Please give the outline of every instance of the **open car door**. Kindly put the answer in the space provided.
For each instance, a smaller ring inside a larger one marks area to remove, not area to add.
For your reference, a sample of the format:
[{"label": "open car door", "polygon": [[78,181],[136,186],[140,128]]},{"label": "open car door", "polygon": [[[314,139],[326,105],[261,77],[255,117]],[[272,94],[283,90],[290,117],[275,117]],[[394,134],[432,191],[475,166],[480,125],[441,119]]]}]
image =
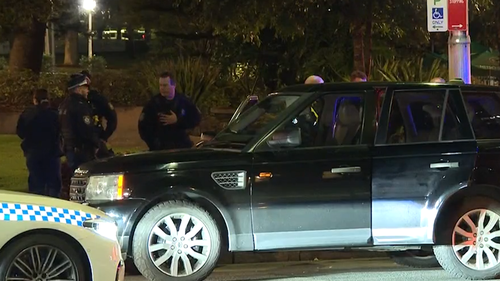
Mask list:
[{"label": "open car door", "polygon": [[[249,95],[243,100],[237,108],[226,126],[230,125],[233,122],[244,112],[248,109],[254,105],[258,103],[259,99],[258,96],[253,95]],[[204,143],[211,140],[218,133],[216,132],[202,132],[201,135],[201,140],[194,146],[198,147],[202,145]]]}]

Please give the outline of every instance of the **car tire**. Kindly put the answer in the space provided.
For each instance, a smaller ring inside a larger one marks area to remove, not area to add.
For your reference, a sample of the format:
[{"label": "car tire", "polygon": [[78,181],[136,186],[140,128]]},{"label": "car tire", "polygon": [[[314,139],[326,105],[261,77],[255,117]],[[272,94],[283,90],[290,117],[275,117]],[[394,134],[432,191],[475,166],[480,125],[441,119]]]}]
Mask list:
[{"label": "car tire", "polygon": [[417,250],[409,250],[405,251],[398,251],[389,253],[390,258],[397,264],[413,268],[430,268],[439,267],[440,265],[436,258],[432,252]]},{"label": "car tire", "polygon": [[[439,263],[448,273],[457,278],[473,280],[485,280],[494,279],[500,276],[500,263],[496,257],[500,248],[500,231],[499,227],[500,211],[500,203],[489,198],[477,197],[469,199],[455,211],[445,214],[450,219],[446,221],[444,229],[437,229],[438,239],[439,245],[434,246],[434,252]],[[482,259],[476,260],[477,255],[477,251],[480,251]],[[479,263],[487,267],[485,268],[478,267]],[[490,257],[493,257],[493,262],[489,265]],[[474,263],[467,263],[474,257]],[[488,260],[488,264],[484,263]],[[467,240],[464,239],[468,236]]]},{"label": "car tire", "polygon": [[[85,256],[83,256],[75,250],[75,246],[69,243],[64,239],[52,234],[35,234],[29,234],[7,245],[7,248],[2,249],[0,263],[0,280],[7,280],[14,277],[21,278],[25,278],[29,280],[37,280],[44,277],[50,277],[52,281],[56,279],[67,280],[87,281],[90,276],[88,276],[88,270],[85,266]],[[54,272],[52,277],[45,276],[62,264],[67,264],[60,269]],[[45,261],[53,261],[46,264]],[[31,258],[39,256],[34,259]],[[21,260],[24,264],[20,263]]]},{"label": "car tire", "polygon": [[[216,222],[208,212],[193,203],[175,200],[161,203],[151,208],[140,221],[133,236],[133,258],[136,266],[143,276],[150,280],[159,280],[170,281],[174,280],[189,281],[203,280],[210,275],[217,263],[221,252],[221,235]],[[175,258],[178,266],[171,265]]]}]

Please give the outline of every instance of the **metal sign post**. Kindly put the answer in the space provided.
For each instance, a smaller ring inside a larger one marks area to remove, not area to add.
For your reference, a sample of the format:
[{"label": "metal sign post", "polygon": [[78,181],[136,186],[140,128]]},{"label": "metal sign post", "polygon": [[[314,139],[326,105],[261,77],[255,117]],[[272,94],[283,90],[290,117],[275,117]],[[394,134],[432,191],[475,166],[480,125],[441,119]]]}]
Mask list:
[{"label": "metal sign post", "polygon": [[448,40],[449,68],[449,79],[460,78],[467,84],[471,84],[470,43],[468,13],[468,0],[448,0],[448,29],[450,32]]},{"label": "metal sign post", "polygon": [[471,83],[470,45],[468,13],[468,0],[427,0],[427,6],[428,32],[444,32],[449,31],[448,46],[449,80],[457,78],[462,80],[467,84]]}]

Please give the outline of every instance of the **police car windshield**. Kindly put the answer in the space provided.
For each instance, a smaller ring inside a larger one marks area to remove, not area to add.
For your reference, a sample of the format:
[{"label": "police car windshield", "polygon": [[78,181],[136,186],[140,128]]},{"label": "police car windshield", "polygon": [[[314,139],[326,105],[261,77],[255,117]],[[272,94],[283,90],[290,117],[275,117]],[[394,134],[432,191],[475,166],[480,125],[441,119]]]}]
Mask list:
[{"label": "police car windshield", "polygon": [[243,113],[227,127],[214,138],[215,141],[226,142],[248,143],[255,136],[261,132],[266,126],[272,122],[281,114],[301,97],[301,95],[295,94],[274,94],[276,95],[271,95],[257,104],[251,107]]}]

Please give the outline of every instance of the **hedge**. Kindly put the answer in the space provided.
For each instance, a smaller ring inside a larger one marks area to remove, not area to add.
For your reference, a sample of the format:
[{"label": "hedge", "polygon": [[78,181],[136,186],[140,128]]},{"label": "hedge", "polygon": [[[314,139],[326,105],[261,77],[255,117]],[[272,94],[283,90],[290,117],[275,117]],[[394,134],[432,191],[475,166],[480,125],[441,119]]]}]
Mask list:
[{"label": "hedge", "polygon": [[[147,62],[122,70],[103,70],[93,73],[92,80],[92,86],[106,96],[116,106],[142,106],[153,94],[158,92],[158,74],[166,70],[174,72],[177,82],[177,91],[184,93],[190,97],[202,111],[206,112],[212,107],[235,107],[249,92],[241,85],[248,85],[250,81],[241,81],[222,77],[220,69],[198,58],[185,59],[181,58],[175,61],[153,62]],[[69,73],[57,73],[46,72],[36,75],[28,71],[20,72],[10,72],[6,70],[0,70],[0,107],[13,109],[26,106],[32,102],[31,92],[37,88],[46,88],[53,97],[64,97],[66,90],[66,84],[69,78]]]}]

